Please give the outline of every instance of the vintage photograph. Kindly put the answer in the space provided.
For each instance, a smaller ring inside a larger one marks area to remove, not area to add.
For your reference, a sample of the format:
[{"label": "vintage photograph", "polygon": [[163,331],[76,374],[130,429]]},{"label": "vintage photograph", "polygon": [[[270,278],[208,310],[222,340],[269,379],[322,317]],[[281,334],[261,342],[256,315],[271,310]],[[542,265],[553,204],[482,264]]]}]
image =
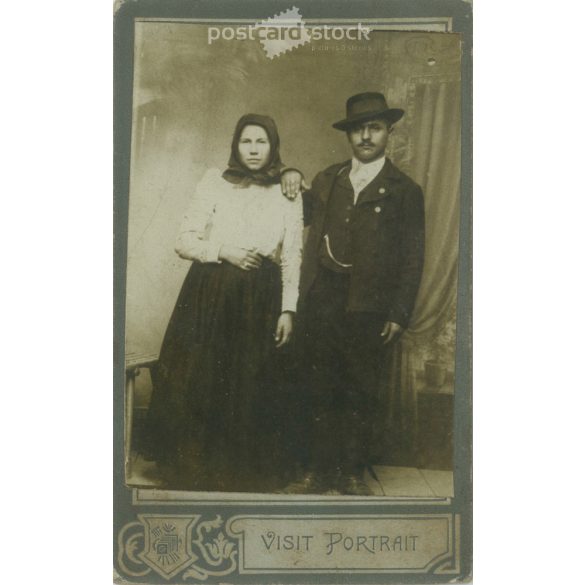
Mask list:
[{"label": "vintage photograph", "polygon": [[363,11],[319,12],[322,3],[279,4],[272,15],[252,1],[231,8],[197,3],[152,10],[138,4],[124,4],[117,19],[117,228],[120,335],[119,389],[115,391],[115,565],[118,582],[276,582],[315,582],[324,574],[330,581],[395,582],[415,573],[426,583],[469,578],[471,561],[470,200],[469,6],[463,3],[444,13],[413,14],[411,7],[363,5]]},{"label": "vintage photograph", "polygon": [[127,416],[127,484],[173,490],[352,495],[452,495],[452,444],[460,169],[460,38],[459,34],[398,32],[345,26],[324,31],[293,47],[269,46],[271,33],[295,45],[295,24],[290,20],[260,26],[210,26],[185,22],[140,22],[136,24],[131,181],[128,244],[126,348],[129,392]]},{"label": "vintage photograph", "polygon": [[172,490],[364,496],[453,496],[453,403],[456,331],[460,169],[460,34],[388,31],[374,26],[308,27],[291,12],[264,25],[211,26],[192,22],[140,21],[135,26],[132,139],[126,296],[126,484]]}]

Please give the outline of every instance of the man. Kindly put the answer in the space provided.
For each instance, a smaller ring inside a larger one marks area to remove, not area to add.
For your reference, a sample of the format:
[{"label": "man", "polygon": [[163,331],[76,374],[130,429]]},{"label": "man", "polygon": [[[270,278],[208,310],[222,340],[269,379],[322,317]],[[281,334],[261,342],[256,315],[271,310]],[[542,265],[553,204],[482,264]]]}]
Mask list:
[{"label": "man", "polygon": [[362,479],[368,461],[370,433],[378,407],[377,399],[381,364],[384,352],[408,325],[421,278],[424,249],[424,204],[421,188],[392,164],[384,155],[392,127],[404,114],[403,110],[389,108],[383,95],[378,93],[362,93],[347,99],[345,119],[332,126],[346,133],[353,153],[352,160],[334,165],[319,173],[304,196],[305,221],[310,227],[303,257],[299,302],[300,332],[309,404],[312,415],[307,472],[303,479],[287,488],[287,493],[323,493],[333,491],[349,495],[368,495],[372,493]]}]

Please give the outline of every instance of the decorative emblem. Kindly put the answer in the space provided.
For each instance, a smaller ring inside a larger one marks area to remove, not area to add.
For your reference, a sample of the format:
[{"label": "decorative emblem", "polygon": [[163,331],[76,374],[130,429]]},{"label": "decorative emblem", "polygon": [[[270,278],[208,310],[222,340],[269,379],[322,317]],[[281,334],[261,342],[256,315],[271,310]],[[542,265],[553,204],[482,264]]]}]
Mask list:
[{"label": "decorative emblem", "polygon": [[[145,576],[153,570],[168,581],[182,572],[182,580],[194,579],[198,581],[204,581],[210,576],[223,576],[234,572],[237,568],[236,558],[238,551],[236,542],[226,536],[223,530],[224,521],[220,516],[199,523],[200,515],[145,515],[138,515],[140,522],[132,522],[124,526],[118,535],[118,565],[122,573],[135,577]],[[196,527],[196,538],[193,532]]]},{"label": "decorative emblem", "polygon": [[196,558],[192,551],[191,546],[190,530],[196,519],[192,516],[145,516],[139,517],[146,526],[145,533],[145,547],[143,552],[138,555],[146,564],[168,579],[174,576],[193,562]]}]

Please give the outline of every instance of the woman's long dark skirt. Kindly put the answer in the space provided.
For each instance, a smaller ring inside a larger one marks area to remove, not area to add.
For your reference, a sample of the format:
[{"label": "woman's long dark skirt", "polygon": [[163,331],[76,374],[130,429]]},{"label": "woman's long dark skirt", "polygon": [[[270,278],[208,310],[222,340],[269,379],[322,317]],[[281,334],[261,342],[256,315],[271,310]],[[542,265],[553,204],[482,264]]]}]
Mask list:
[{"label": "woman's long dark skirt", "polygon": [[274,333],[281,306],[280,268],[266,259],[258,270],[245,271],[228,264],[193,264],[184,282],[163,341],[158,367],[153,380],[153,391],[147,426],[147,453],[165,469],[167,488],[230,491],[272,491],[289,481],[287,462],[293,460],[287,453],[285,432],[288,404],[286,385],[283,375],[290,356],[275,347]]}]

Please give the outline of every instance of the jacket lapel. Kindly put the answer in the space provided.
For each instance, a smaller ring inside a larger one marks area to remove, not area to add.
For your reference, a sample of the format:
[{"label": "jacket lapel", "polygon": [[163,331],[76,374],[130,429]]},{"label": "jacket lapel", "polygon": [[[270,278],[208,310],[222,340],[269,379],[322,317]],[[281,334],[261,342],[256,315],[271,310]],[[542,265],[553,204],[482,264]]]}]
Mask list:
[{"label": "jacket lapel", "polygon": [[321,240],[326,214],[327,204],[332,192],[336,179],[343,169],[350,165],[352,161],[345,161],[344,163],[338,164],[331,167],[322,172],[316,192],[322,203],[321,208],[321,212],[315,215],[312,225],[309,238],[308,247],[313,246],[317,249]]},{"label": "jacket lapel", "polygon": [[336,179],[345,168],[351,166],[351,161],[345,161],[345,162],[331,167],[323,172],[323,185],[321,189],[319,189],[319,195],[324,204],[327,204],[332,192]]},{"label": "jacket lapel", "polygon": [[359,195],[357,202],[358,206],[362,204],[378,200],[391,195],[393,191],[392,187],[395,182],[400,181],[400,176],[398,171],[390,161],[391,160],[387,159],[381,171],[365,188]]}]

